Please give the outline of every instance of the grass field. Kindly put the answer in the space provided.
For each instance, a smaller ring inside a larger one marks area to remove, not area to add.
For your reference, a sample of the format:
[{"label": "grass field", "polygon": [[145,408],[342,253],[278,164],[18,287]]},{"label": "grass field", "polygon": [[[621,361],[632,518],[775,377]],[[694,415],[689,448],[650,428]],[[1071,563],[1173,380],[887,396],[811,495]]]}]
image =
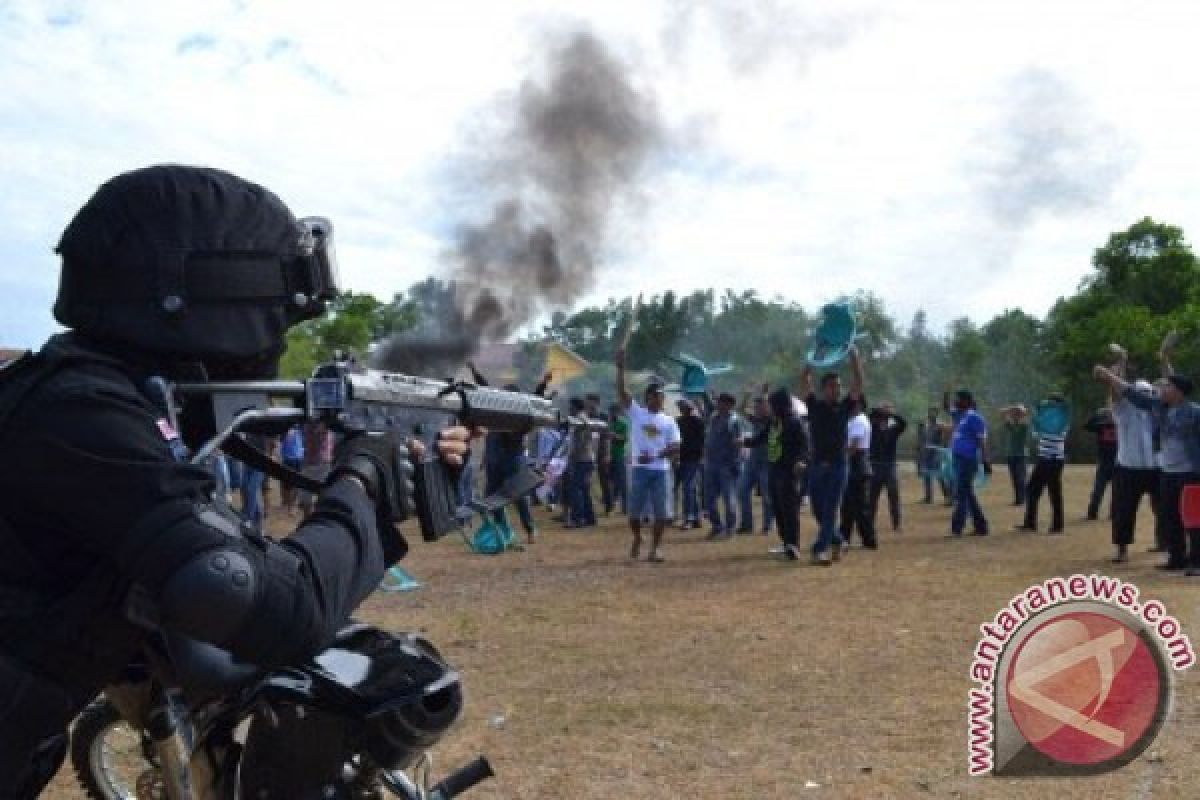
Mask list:
[{"label": "grass field", "polygon": [[[777,540],[755,534],[720,543],[704,543],[702,531],[669,533],[665,565],[629,564],[626,520],[615,515],[590,532],[562,531],[542,517],[541,540],[525,551],[494,557],[469,555],[458,540],[415,546],[405,566],[426,585],[419,592],[374,595],[361,616],[386,628],[424,631],[465,674],[469,710],[434,754],[442,767],[460,764],[480,752],[488,754],[499,777],[469,796],[483,798],[876,798],[901,797],[1200,798],[1200,684],[1194,671],[1177,676],[1174,713],[1150,751],[1119,772],[1093,778],[1018,780],[966,776],[966,705],[969,665],[981,625],[1020,591],[1051,576],[1096,572],[1120,576],[1163,603],[1200,642],[1200,580],[1169,576],[1152,569],[1161,557],[1147,553],[1153,519],[1144,510],[1131,563],[1113,566],[1108,522],[1081,522],[1092,470],[1081,467],[1067,469],[1067,536],[1011,534],[1019,514],[1001,476],[983,494],[995,535],[947,541],[948,508],[919,505],[916,477],[906,476],[905,532],[895,535],[883,524],[878,552],[855,550],[831,570],[776,561],[765,553]],[[48,798],[80,797],[62,776]],[[810,543],[815,525],[806,511],[801,534]]]}]

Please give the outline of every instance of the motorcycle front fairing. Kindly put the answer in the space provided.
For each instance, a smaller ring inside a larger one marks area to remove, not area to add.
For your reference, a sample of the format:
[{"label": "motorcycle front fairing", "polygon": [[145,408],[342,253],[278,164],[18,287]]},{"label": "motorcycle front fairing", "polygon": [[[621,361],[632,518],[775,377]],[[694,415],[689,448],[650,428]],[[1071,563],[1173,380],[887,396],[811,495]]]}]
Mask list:
[{"label": "motorcycle front fairing", "polygon": [[346,786],[358,777],[352,773],[371,767],[388,770],[407,768],[436,743],[462,713],[461,677],[443,661],[429,641],[412,634],[393,635],[377,628],[356,624],[341,630],[332,645],[303,667],[274,671],[258,686],[256,707],[245,745],[241,769],[241,796],[254,797],[306,798],[313,788]]}]

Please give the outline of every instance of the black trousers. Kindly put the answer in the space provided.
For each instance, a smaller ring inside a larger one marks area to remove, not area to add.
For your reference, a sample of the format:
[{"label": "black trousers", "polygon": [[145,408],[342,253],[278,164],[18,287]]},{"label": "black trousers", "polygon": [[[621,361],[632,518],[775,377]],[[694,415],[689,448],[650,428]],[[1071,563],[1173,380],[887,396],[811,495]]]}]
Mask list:
[{"label": "black trousers", "polygon": [[1048,490],[1053,516],[1051,530],[1061,530],[1064,525],[1062,478],[1064,464],[1063,460],[1038,458],[1029,481],[1024,525],[1031,528],[1037,528],[1038,506],[1043,490]]},{"label": "black trousers", "polygon": [[[1115,460],[1102,458],[1097,462],[1092,493],[1090,499],[1087,514],[1090,519],[1098,516],[1104,493],[1115,474]],[[1110,517],[1111,515],[1111,502],[1110,504]]]},{"label": "black trousers", "polygon": [[863,545],[869,548],[877,547],[876,533],[870,509],[868,493],[870,476],[850,474],[842,499],[840,532],[844,541],[849,544],[851,534],[857,526]]},{"label": "black trousers", "polygon": [[[1114,545],[1128,546],[1134,542],[1138,510],[1143,496],[1148,496],[1151,512],[1157,515],[1157,511],[1160,483],[1160,471],[1156,469],[1133,469],[1117,466],[1114,471],[1112,497],[1112,540]],[[1155,532],[1156,546],[1165,547],[1165,543],[1160,540],[1160,528],[1156,525]]]},{"label": "black trousers", "polygon": [[1180,506],[1184,487],[1200,482],[1200,475],[1193,473],[1170,473],[1162,472],[1160,480],[1160,488],[1157,520],[1168,552],[1168,565],[1172,567],[1200,567],[1200,529],[1185,530]]},{"label": "black trousers", "polygon": [[901,509],[896,462],[873,462],[872,467],[873,472],[870,481],[870,513],[873,524],[877,516],[879,502],[882,492],[886,487],[891,522],[893,530],[898,530],[901,525]]},{"label": "black trousers", "polygon": [[1024,505],[1026,501],[1026,491],[1028,482],[1026,460],[1023,456],[1010,457],[1006,460],[1014,494],[1014,505]]},{"label": "black trousers", "polygon": [[606,514],[611,512],[614,504],[614,497],[611,468],[608,462],[597,463],[597,475],[601,491],[602,503]]},{"label": "black trousers", "polygon": [[774,516],[780,538],[785,545],[799,546],[799,495],[794,477],[785,471],[770,470],[768,477],[768,490],[773,507]]}]

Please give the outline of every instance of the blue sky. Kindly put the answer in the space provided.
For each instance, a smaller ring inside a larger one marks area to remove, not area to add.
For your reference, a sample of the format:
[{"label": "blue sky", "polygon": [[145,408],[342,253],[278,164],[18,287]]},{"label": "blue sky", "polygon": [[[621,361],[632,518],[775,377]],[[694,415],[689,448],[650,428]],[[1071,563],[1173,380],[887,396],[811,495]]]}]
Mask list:
[{"label": "blue sky", "polygon": [[1189,107],[1200,85],[1191,57],[1200,9],[1188,2],[966,3],[937,0],[882,2],[616,2],[398,3],[220,2],[18,2],[0,3],[0,216],[0,345],[33,346],[54,329],[49,312],[58,274],[52,247],[73,212],[103,180],[127,169],[168,161],[219,166],[270,186],[299,214],[321,213],[335,220],[344,281],[352,288],[388,295],[437,270],[450,233],[474,212],[450,179],[476,130],[528,74],[545,32],[585,25],[628,62],[635,81],[653,93],[675,140],[645,181],[638,213],[621,218],[604,248],[605,263],[580,304],[616,294],[729,286],[778,293],[810,306],[858,288],[874,289],[901,320],[923,307],[937,323],[965,314],[982,320],[1010,306],[1041,314],[1087,272],[1090,253],[1111,233],[1146,215],[1200,230],[1200,167],[1192,152],[1200,138],[1200,114]]}]

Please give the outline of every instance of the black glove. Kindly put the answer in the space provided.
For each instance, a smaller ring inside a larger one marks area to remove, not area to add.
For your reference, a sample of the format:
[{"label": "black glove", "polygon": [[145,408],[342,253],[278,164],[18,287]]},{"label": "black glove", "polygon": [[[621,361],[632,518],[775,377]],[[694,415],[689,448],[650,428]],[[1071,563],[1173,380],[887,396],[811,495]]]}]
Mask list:
[{"label": "black glove", "polygon": [[409,518],[413,513],[415,490],[413,479],[415,472],[406,439],[390,434],[359,434],[343,440],[337,448],[328,483],[348,474],[359,479],[376,505],[379,522],[389,528]]},{"label": "black glove", "polygon": [[983,461],[983,471],[986,476],[992,476],[992,465],[990,461]]}]

